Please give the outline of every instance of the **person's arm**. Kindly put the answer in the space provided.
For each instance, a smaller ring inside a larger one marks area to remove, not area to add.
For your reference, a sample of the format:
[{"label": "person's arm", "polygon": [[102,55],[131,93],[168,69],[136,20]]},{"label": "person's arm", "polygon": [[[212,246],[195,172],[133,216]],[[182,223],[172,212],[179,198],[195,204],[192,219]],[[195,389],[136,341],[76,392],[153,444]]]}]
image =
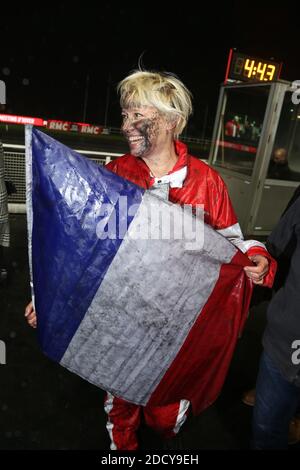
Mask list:
[{"label": "person's arm", "polygon": [[244,267],[247,276],[256,284],[268,287],[272,287],[277,269],[277,263],[267,250],[264,244],[255,240],[244,240],[243,235],[232,205],[226,186],[219,174],[218,174],[214,179],[211,189],[212,196],[210,206],[210,214],[213,227],[224,236],[239,249],[248,256],[255,266]]},{"label": "person's arm", "polygon": [[37,326],[37,318],[36,313],[34,309],[32,301],[26,306],[25,311],[25,317],[28,323],[31,327],[36,328]]},{"label": "person's arm", "polygon": [[274,256],[279,257],[287,251],[291,251],[289,248],[290,244],[296,244],[297,240],[296,231],[299,230],[300,220],[300,198],[298,197],[286,210],[273,230],[269,236],[266,244],[270,247],[270,250]]},{"label": "person's arm", "polygon": [[255,265],[243,268],[255,284],[262,285],[268,287],[272,287],[276,272],[277,267],[277,263],[267,250],[264,244],[255,240],[244,240],[242,232],[238,223],[237,223],[225,229],[216,230],[224,236],[248,257]]}]

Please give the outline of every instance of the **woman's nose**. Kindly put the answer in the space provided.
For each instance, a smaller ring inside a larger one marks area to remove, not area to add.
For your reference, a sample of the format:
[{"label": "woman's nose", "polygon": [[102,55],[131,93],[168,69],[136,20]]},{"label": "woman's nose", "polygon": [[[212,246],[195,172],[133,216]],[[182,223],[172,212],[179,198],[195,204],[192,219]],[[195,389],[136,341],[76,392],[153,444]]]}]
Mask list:
[{"label": "woman's nose", "polygon": [[127,119],[123,121],[121,129],[122,129],[124,133],[125,132],[133,128],[134,126],[133,127],[134,120],[129,118],[127,118]]}]

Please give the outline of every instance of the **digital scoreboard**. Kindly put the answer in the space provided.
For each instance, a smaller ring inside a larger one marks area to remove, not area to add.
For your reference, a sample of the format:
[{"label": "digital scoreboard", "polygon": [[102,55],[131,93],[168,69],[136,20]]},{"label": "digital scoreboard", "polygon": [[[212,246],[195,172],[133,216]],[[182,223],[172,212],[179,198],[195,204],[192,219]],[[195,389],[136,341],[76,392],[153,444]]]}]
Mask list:
[{"label": "digital scoreboard", "polygon": [[234,52],[231,48],[229,55],[226,71],[225,83],[229,80],[248,82],[271,82],[279,79],[282,63],[263,59],[237,52]]}]

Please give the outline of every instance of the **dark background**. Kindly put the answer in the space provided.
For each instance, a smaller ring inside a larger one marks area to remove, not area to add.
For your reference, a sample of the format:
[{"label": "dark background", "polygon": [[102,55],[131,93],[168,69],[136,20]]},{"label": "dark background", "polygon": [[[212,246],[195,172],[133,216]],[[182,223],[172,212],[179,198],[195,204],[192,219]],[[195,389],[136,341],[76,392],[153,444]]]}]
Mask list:
[{"label": "dark background", "polygon": [[[179,5],[167,2],[116,3],[102,0],[97,7],[92,3],[47,2],[45,6],[27,3],[1,4],[0,79],[5,81],[7,88],[7,107],[6,112],[49,119],[83,120],[86,101],[86,121],[92,123],[116,126],[120,124],[118,99],[115,91],[117,83],[138,65],[140,55],[145,69],[166,70],[177,74],[193,93],[195,110],[187,131],[190,136],[201,136],[205,127],[206,137],[210,137],[216,109],[220,84],[224,79],[229,48],[235,47],[240,51],[267,59],[272,58],[283,62],[282,78],[290,80],[300,79],[299,50],[299,8],[296,2],[285,1],[280,7],[268,2],[183,2]],[[6,284],[0,285],[0,297],[5,297],[0,317],[0,338],[7,345],[7,365],[1,366],[0,429],[0,450],[41,449],[109,449],[103,409],[103,392],[50,361],[38,349],[35,331],[29,328],[23,318],[24,307],[30,299],[25,216],[12,215],[11,271]],[[216,403],[199,416],[191,419],[182,431],[181,449],[248,449],[250,441],[252,409],[242,403],[241,398],[244,391],[254,386],[261,349],[261,337],[265,324],[266,302],[262,302],[252,308],[245,330],[238,343],[222,393]],[[157,449],[162,445],[160,439],[147,428],[141,427],[141,449]]]},{"label": "dark background", "polygon": [[272,2],[227,1],[222,3],[214,2],[160,2],[124,2],[119,4],[104,0],[98,3],[47,2],[44,6],[30,3],[1,5],[1,36],[0,79],[5,81],[7,89],[7,105],[6,112],[52,119],[62,119],[87,122],[115,127],[120,126],[118,98],[116,92],[116,84],[136,67],[141,56],[144,69],[165,70],[177,74],[194,94],[194,114],[186,131],[186,135],[210,137],[214,120],[220,84],[224,79],[229,49],[233,47],[240,51],[267,59],[283,61],[282,78],[290,80],[300,79],[299,48],[297,16],[298,7],[296,2],[286,1],[280,7]]}]

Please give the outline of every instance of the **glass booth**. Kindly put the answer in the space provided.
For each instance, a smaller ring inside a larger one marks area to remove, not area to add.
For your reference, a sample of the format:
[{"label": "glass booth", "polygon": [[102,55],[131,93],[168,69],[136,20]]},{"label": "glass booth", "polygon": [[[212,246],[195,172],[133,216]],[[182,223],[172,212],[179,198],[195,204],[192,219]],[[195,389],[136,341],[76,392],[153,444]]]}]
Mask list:
[{"label": "glass booth", "polygon": [[265,238],[272,230],[300,182],[300,104],[294,104],[295,89],[290,82],[280,80],[269,84],[260,83],[254,84],[227,84],[221,86],[212,142],[208,163],[220,173],[227,185],[231,199],[245,237],[255,236]]}]

